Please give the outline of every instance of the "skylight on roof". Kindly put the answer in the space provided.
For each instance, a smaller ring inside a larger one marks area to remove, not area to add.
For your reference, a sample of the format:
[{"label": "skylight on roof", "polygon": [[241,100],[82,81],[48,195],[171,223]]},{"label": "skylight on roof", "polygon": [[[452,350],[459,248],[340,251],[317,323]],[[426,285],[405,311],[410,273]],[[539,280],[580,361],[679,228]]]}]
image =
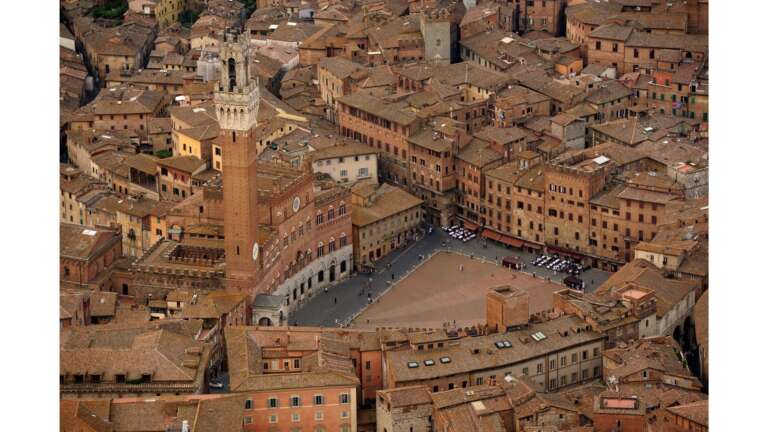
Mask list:
[{"label": "skylight on roof", "polygon": [[450,363],[451,361],[450,357],[445,356],[447,357],[442,357],[440,358],[440,362],[444,364]]},{"label": "skylight on roof", "polygon": [[424,361],[424,364],[427,366],[433,366],[435,364],[434,360],[430,359],[428,359]]},{"label": "skylight on roof", "polygon": [[611,160],[605,156],[601,155],[593,159],[593,162],[597,163],[598,165],[602,165]]},{"label": "skylight on roof", "polygon": [[408,368],[418,368],[418,366],[419,366],[417,362],[408,362],[407,364]]},{"label": "skylight on roof", "polygon": [[533,334],[532,333],[531,338],[538,342],[539,341],[546,339],[546,335],[545,335],[541,332],[537,332]]},{"label": "skylight on roof", "polygon": [[82,234],[90,236],[95,236],[97,233],[97,231],[88,229],[84,229],[82,233]]}]

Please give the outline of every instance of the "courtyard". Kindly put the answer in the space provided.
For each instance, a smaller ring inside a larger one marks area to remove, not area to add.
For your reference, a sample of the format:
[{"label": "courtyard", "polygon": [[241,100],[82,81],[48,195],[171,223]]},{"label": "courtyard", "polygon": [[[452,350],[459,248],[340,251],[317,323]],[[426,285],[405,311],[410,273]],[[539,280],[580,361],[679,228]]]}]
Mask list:
[{"label": "courtyard", "polygon": [[[524,251],[477,239],[466,242],[452,240],[443,230],[437,230],[392,252],[377,262],[374,274],[354,274],[330,287],[327,293],[322,291],[314,292],[288,318],[289,325],[330,326],[349,325],[354,318],[355,325],[364,326],[368,324],[382,326],[395,320],[384,315],[414,314],[409,302],[420,301],[424,305],[437,308],[435,313],[425,310],[418,313],[434,318],[423,320],[442,325],[442,321],[454,320],[475,324],[484,321],[484,288],[501,285],[514,279],[521,288],[530,287],[532,308],[540,310],[551,303],[551,296],[544,296],[545,290],[533,289],[539,284],[547,285],[546,281],[551,279],[550,289],[563,287],[559,283],[565,275],[530,265],[522,272],[514,272],[495,264],[507,255],[517,255],[527,264],[537,256]],[[587,292],[591,292],[609,277],[610,273],[590,268],[583,275]],[[464,258],[464,272],[459,272],[460,257]],[[365,311],[362,324],[358,318]],[[369,293],[374,304],[368,303]],[[543,296],[545,300],[538,300],[537,295]],[[398,326],[407,324],[398,321]],[[424,261],[422,257],[433,257]]]},{"label": "courtyard", "polygon": [[552,303],[552,292],[564,288],[560,285],[511,270],[477,257],[472,258],[462,254],[442,251],[435,254],[393,286],[352,321],[351,326],[363,328],[397,326],[420,328],[440,328],[446,323],[462,327],[485,323],[485,296],[488,288],[504,285],[510,285],[529,292],[532,313],[551,309]]}]

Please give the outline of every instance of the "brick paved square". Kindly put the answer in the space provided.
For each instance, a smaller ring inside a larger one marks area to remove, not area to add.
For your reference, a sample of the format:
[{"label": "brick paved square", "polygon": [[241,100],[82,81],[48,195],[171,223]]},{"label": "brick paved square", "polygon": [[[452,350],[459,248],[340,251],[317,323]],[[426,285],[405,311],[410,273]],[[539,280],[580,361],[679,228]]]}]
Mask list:
[{"label": "brick paved square", "polygon": [[[530,294],[532,313],[552,309],[552,293],[564,286],[508,269],[496,264],[484,262],[458,254],[447,252],[440,252],[424,263],[359,315],[352,323],[352,327],[375,327],[398,326],[421,328],[441,328],[444,322],[456,323],[457,327],[485,323],[485,296],[487,288],[507,284],[527,290]],[[463,264],[463,272],[458,268]]]}]

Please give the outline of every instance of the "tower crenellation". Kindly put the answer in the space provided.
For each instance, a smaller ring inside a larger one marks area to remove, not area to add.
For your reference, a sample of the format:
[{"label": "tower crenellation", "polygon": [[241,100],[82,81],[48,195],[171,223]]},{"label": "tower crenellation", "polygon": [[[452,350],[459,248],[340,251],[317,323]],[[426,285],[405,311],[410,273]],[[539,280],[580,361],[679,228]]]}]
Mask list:
[{"label": "tower crenellation", "polygon": [[221,130],[247,132],[257,123],[260,96],[259,89],[258,77],[251,78],[249,67],[250,63],[249,44],[247,36],[243,33],[237,34],[228,30],[221,41],[219,57],[221,62],[219,81],[214,96],[214,101]]}]

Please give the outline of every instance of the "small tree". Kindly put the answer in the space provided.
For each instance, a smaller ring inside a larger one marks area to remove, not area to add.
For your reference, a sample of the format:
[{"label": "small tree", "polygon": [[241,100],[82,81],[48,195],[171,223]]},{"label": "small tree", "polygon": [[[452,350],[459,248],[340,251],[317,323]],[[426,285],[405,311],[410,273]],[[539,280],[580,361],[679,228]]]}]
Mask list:
[{"label": "small tree", "polygon": [[121,19],[129,7],[126,0],[109,0],[101,5],[97,6],[91,11],[94,18],[115,19]]},{"label": "small tree", "polygon": [[191,27],[195,23],[199,17],[199,12],[192,10],[188,9],[183,11],[180,15],[179,19],[182,25],[187,27]]},{"label": "small tree", "polygon": [[167,158],[172,156],[172,155],[171,151],[166,149],[161,149],[163,150],[159,150],[155,151],[155,156],[162,159]]}]

